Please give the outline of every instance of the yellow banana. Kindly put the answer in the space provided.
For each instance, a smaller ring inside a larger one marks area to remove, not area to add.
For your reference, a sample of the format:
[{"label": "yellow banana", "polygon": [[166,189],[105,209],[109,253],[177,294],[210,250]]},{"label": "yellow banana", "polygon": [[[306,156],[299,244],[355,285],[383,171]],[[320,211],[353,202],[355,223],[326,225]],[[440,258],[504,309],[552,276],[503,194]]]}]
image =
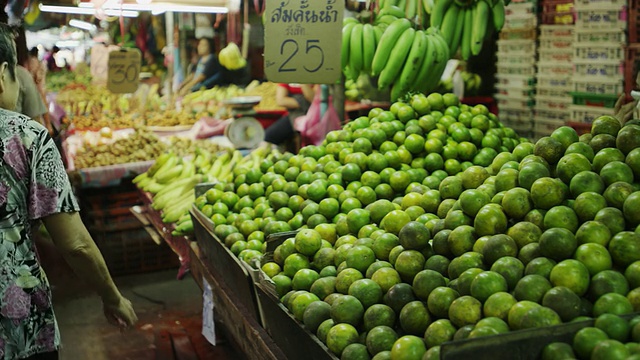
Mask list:
[{"label": "yellow banana", "polygon": [[466,61],[470,58],[471,54],[471,50],[470,46],[471,44],[472,28],[473,23],[472,22],[472,17],[473,13],[471,8],[465,8],[464,11],[464,15],[463,20],[464,24],[462,34],[462,38],[460,47],[462,59]]},{"label": "yellow banana", "polygon": [[493,20],[494,26],[497,32],[501,31],[504,25],[505,21],[505,5],[504,0],[498,0],[494,2],[492,9]]},{"label": "yellow banana", "polygon": [[402,69],[403,64],[407,61],[407,57],[411,49],[416,31],[412,28],[408,28],[402,34],[393,48],[392,52],[386,65],[380,74],[378,81],[378,88],[383,89],[391,85],[396,79]]},{"label": "yellow banana", "polygon": [[349,66],[354,73],[358,74],[362,71],[363,67],[363,24],[356,24],[351,31],[350,42],[349,62]]},{"label": "yellow banana", "polygon": [[457,25],[460,21],[459,15],[460,9],[454,2],[449,8],[446,13],[443,20],[442,24],[440,27],[440,32],[444,38],[450,50],[452,48],[453,42],[455,35]]},{"label": "yellow banana", "polygon": [[482,0],[478,0],[474,9],[473,24],[471,42],[471,52],[473,55],[477,55],[481,52],[487,28],[487,22],[489,21],[490,13],[490,9],[488,3]]},{"label": "yellow banana", "polygon": [[454,2],[454,0],[434,0],[435,4],[432,9],[431,16],[431,26],[438,28],[441,26],[445,15],[448,9]]},{"label": "yellow banana", "polygon": [[352,29],[354,28],[357,23],[350,22],[343,26],[342,33],[341,59],[341,65],[343,70],[349,62],[350,48],[350,41]]},{"label": "yellow banana", "polygon": [[427,35],[422,31],[416,31],[410,52],[398,80],[394,86],[395,87],[399,84],[399,91],[405,91],[410,89],[413,82],[415,82],[418,74],[426,57],[427,49]]},{"label": "yellow banana", "polygon": [[404,31],[411,27],[411,22],[407,19],[403,18],[395,21],[386,29],[381,38],[375,52],[372,64],[372,75],[374,76],[379,75],[384,68],[385,68],[395,44],[397,43],[399,38],[403,35]]},{"label": "yellow banana", "polygon": [[363,25],[362,42],[362,54],[363,62],[362,66],[364,71],[370,72],[373,59],[375,53],[376,43],[376,38],[374,26],[368,23]]},{"label": "yellow banana", "polygon": [[460,46],[463,34],[463,28],[465,24],[463,20],[464,20],[464,14],[465,16],[466,10],[461,8],[460,9],[457,16],[458,20],[455,27],[453,37],[450,48],[450,52],[451,56],[455,56]]}]

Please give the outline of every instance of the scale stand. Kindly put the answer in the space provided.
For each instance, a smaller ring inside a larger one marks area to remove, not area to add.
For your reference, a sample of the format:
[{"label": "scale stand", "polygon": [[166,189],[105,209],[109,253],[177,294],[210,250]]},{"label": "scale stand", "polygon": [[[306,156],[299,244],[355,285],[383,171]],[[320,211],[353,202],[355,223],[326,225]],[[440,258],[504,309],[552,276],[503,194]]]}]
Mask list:
[{"label": "scale stand", "polygon": [[224,101],[225,105],[231,108],[232,120],[230,124],[225,129],[224,134],[237,149],[251,149],[257,147],[264,139],[265,134],[264,129],[259,121],[255,119],[256,111],[252,108],[261,101],[261,97],[257,96],[237,97]]}]

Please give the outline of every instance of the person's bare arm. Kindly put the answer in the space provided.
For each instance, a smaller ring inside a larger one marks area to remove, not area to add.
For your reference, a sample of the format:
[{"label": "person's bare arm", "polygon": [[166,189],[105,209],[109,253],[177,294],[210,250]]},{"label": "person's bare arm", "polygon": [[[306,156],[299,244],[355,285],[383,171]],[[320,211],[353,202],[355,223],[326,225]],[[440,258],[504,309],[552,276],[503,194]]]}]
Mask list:
[{"label": "person's bare arm", "polygon": [[312,103],[315,96],[315,92],[319,90],[319,86],[307,84],[302,84],[301,87],[304,96],[306,100],[310,103]]},{"label": "person's bare arm", "polygon": [[277,86],[276,91],[276,102],[278,106],[284,107],[291,110],[299,108],[299,104],[294,98],[290,97],[287,89],[281,86]]},{"label": "person's bare arm", "polygon": [[101,254],[83,223],[78,212],[53,214],[42,219],[54,243],[70,266],[79,277],[94,288],[103,301],[107,318],[112,324],[131,326],[138,320],[129,301],[123,297],[115,285]]}]

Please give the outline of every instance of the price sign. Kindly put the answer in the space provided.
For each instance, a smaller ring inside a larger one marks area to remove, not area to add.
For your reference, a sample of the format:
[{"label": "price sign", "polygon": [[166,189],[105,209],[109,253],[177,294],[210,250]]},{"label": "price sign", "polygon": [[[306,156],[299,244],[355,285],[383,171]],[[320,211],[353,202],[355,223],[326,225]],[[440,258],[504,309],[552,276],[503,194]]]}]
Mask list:
[{"label": "price sign", "polygon": [[336,0],[291,0],[287,1],[266,1],[266,10],[264,16],[265,49],[264,53],[265,63],[265,74],[270,81],[285,83],[310,83],[323,84],[332,83],[338,80],[342,71],[340,59],[344,2]]},{"label": "price sign", "polygon": [[135,49],[122,49],[119,51],[114,51],[109,53],[108,69],[107,88],[114,93],[133,93],[138,89],[139,81],[139,76],[141,65],[141,54],[139,50]]},{"label": "price sign", "polygon": [[92,78],[93,84],[105,85],[107,80],[108,74],[108,68],[109,52],[115,51],[119,49],[119,47],[111,45],[112,46],[107,46],[102,44],[98,44],[91,48],[90,63],[90,71]]}]

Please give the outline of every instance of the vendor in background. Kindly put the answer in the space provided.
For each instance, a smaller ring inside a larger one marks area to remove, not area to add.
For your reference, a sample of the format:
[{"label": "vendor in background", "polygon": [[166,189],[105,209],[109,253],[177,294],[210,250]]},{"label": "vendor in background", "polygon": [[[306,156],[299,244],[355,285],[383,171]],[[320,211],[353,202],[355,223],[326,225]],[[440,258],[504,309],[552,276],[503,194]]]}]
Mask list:
[{"label": "vendor in background", "polygon": [[34,47],[29,50],[29,54],[27,62],[25,66],[32,76],[40,94],[46,103],[46,85],[45,85],[47,69],[44,63],[40,60],[38,55],[39,51],[37,47]]},{"label": "vendor in background", "polygon": [[53,135],[53,129],[48,117],[48,109],[42,94],[39,90],[35,80],[32,74],[28,69],[30,61],[30,53],[27,48],[24,28],[21,27],[18,31],[18,35],[15,39],[18,63],[16,70],[16,74],[19,81],[19,87],[20,89],[16,106],[15,111],[23,114],[43,125],[48,130],[50,135]]},{"label": "vendor in background", "polygon": [[212,77],[222,69],[215,53],[215,45],[212,38],[200,38],[197,48],[197,52],[199,57],[195,72],[187,76],[177,93],[178,96],[184,96],[191,92],[199,90],[203,81]]},{"label": "vendor in background", "polygon": [[265,130],[265,141],[276,145],[282,144],[292,139],[295,134],[294,122],[297,118],[305,115],[314,99],[316,89],[313,85],[305,84],[278,84],[276,91],[276,102],[278,106],[284,107],[288,110],[288,114],[284,116]]},{"label": "vendor in background", "polygon": [[57,46],[54,46],[51,51],[46,54],[44,60],[46,62],[48,71],[58,71],[62,69],[63,68],[58,67],[55,57],[56,55],[60,50]]},{"label": "vendor in background", "polygon": [[[623,125],[628,121],[633,119],[636,109],[638,105],[638,100],[634,100],[628,103],[625,103],[627,98],[631,94],[622,94],[616,103],[614,108],[615,112],[615,116],[621,123]],[[635,67],[636,65],[636,72],[635,89],[640,88],[640,61],[637,61]]]}]

